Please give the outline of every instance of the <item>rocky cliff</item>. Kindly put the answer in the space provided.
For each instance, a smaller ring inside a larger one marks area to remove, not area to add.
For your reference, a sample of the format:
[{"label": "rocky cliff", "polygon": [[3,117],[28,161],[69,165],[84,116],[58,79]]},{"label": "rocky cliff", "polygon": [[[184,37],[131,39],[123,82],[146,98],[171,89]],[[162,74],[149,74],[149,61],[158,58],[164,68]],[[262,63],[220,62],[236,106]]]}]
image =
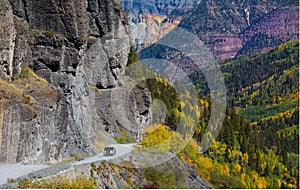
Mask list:
[{"label": "rocky cliff", "polygon": [[9,163],[19,162],[34,163],[43,163],[60,161],[66,157],[92,154],[101,150],[106,143],[114,142],[112,137],[120,135],[123,130],[135,138],[139,129],[145,127],[151,120],[151,113],[150,108],[151,100],[150,93],[142,87],[138,87],[133,91],[124,87],[130,85],[130,80],[123,79],[130,45],[130,38],[127,26],[128,21],[126,15],[117,1],[105,0],[1,0],[0,5],[0,142],[0,162]]},{"label": "rocky cliff", "polygon": [[182,19],[183,15],[189,12],[200,1],[194,0],[177,0],[173,1],[157,0],[147,0],[143,1],[137,0],[120,0],[122,5],[129,13],[129,21],[130,29],[132,33],[132,39],[133,43],[138,51],[148,47],[156,42],[167,34],[176,27],[178,26]]},{"label": "rocky cliff", "polygon": [[182,18],[180,17],[161,16],[157,15],[149,14],[140,14],[137,16],[130,14],[130,30],[132,31],[133,37],[133,43],[135,46],[137,51],[140,52],[141,50],[150,46],[166,35],[172,30],[176,27],[177,27],[180,22]]}]

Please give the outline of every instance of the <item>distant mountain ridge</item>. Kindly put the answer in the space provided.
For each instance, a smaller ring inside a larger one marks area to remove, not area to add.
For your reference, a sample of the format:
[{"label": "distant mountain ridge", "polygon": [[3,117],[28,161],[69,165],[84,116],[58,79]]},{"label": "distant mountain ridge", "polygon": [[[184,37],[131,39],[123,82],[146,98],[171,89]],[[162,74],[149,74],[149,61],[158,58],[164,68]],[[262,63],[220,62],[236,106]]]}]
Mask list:
[{"label": "distant mountain ridge", "polygon": [[[299,33],[299,6],[297,2],[291,0],[283,1],[279,0],[273,1],[268,1],[256,0],[251,2],[247,1],[225,0],[226,1],[210,0],[202,0],[189,12],[181,13],[181,19],[179,26],[197,35],[211,50],[218,62],[222,62],[226,60],[245,55],[251,55],[265,52],[289,40],[298,39]],[[142,57],[149,57],[147,54],[154,52],[153,48],[158,48],[155,46],[143,50]],[[160,51],[157,56],[160,58],[166,57],[167,54]],[[167,56],[173,58],[172,54]]]},{"label": "distant mountain ridge", "polygon": [[201,2],[193,12],[185,16],[179,26],[183,27],[192,32],[197,34],[201,40],[205,42],[211,49],[216,58],[220,61],[233,58],[240,55],[251,55],[249,54],[264,52],[269,49],[277,46],[284,42],[294,39],[298,39],[299,33],[299,6],[297,1],[290,0],[284,1],[280,0],[272,1],[257,0],[253,1],[224,0],[226,1],[211,0],[201,1]]},{"label": "distant mountain ridge", "polygon": [[123,7],[123,8],[136,15],[143,14],[152,14],[160,16],[178,15],[180,11],[181,12],[186,12],[193,8],[195,4],[197,4],[201,1],[197,0],[120,0],[120,2]]}]

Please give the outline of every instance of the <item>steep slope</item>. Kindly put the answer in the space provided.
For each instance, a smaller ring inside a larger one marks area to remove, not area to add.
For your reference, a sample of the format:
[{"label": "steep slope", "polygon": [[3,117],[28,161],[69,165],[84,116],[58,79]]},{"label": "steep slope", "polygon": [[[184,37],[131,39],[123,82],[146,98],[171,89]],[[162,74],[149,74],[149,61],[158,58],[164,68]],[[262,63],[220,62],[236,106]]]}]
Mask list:
[{"label": "steep slope", "polygon": [[[160,118],[153,117],[154,120],[164,124],[169,127],[158,126],[159,130],[148,131],[141,144],[145,146],[152,146],[156,143],[160,144],[157,149],[175,149],[174,144],[162,143],[165,139],[169,138],[168,134],[178,130],[177,122],[181,116],[184,122],[180,123],[180,127],[193,126],[192,118],[186,118],[179,105],[184,105],[185,110],[189,110],[193,113],[201,115],[194,134],[194,140],[179,153],[181,159],[190,164],[192,163],[201,177],[211,183],[214,188],[297,188],[299,184],[299,162],[295,161],[299,159],[299,134],[298,130],[299,110],[298,106],[299,100],[298,83],[299,73],[298,69],[299,51],[299,41],[290,41],[266,53],[248,57],[244,57],[226,62],[220,65],[228,88],[228,96],[229,104],[224,122],[217,138],[208,151],[201,154],[199,144],[208,136],[208,141],[212,141],[211,134],[206,131],[210,119],[211,111],[209,96],[199,98],[200,107],[196,106],[195,102],[190,104],[182,98],[178,99],[172,92],[172,87],[161,79],[147,81],[147,87],[151,92],[154,99],[164,100],[165,107],[158,110]],[[207,90],[204,77],[197,73],[196,78],[202,91]],[[177,144],[182,144],[180,138],[176,138]],[[250,114],[243,114],[249,108]],[[191,97],[187,92],[185,98]]]},{"label": "steep slope", "polygon": [[229,0],[223,1],[207,0],[201,2],[195,10],[184,18],[179,26],[197,34],[201,40],[205,42],[211,49],[216,58],[220,61],[233,58],[237,55],[242,55],[263,52],[271,48],[275,47],[284,42],[293,39],[297,39],[299,34],[299,13],[298,11],[299,7],[297,2],[292,0],[286,1],[277,0],[275,1],[263,1],[259,0],[251,1],[241,1]]},{"label": "steep slope", "polygon": [[[2,0],[0,8],[0,18],[1,22],[0,35],[0,74],[1,78],[0,121],[0,162],[9,163],[19,162],[34,163],[40,163],[57,162],[72,155],[81,156],[101,151],[105,144],[114,142],[112,137],[121,136],[121,130],[125,131],[135,139],[138,128],[146,126],[151,120],[151,113],[150,108],[151,98],[147,90],[140,88],[134,92],[121,87],[129,82],[129,80],[123,80],[130,44],[129,32],[126,26],[127,18],[121,7],[116,1],[104,0],[69,0],[65,1],[47,0],[26,0],[22,1]],[[123,108],[125,115],[121,115],[116,110]]]},{"label": "steep slope", "polygon": [[[237,107],[245,118],[251,121],[256,121],[276,115],[297,107],[297,98],[299,82],[298,79],[299,74],[298,70],[299,56],[299,40],[292,40],[281,45],[265,53],[261,54],[237,58],[220,64],[220,69],[222,70],[227,90],[228,101],[231,107]],[[192,79],[200,89],[202,95],[206,95],[209,93],[209,89],[207,88],[204,76],[200,72],[196,72],[191,75]]]},{"label": "steep slope", "polygon": [[258,53],[267,51],[268,49],[273,48],[289,40],[294,39],[298,39],[299,31],[299,7],[292,4],[288,4],[283,6],[277,6],[267,14],[263,16],[239,35],[242,37],[243,44],[243,48],[237,53],[238,56],[243,55],[250,55]]},{"label": "steep slope", "polygon": [[[286,156],[286,152],[299,154],[298,150],[299,142],[297,136],[299,136],[298,119],[299,121],[299,45],[299,41],[289,41],[266,53],[258,56],[246,57],[222,65],[228,86],[228,93],[232,102],[233,106],[239,107],[241,115],[252,122],[252,125],[256,127],[259,132],[258,136],[262,139],[261,146],[265,146],[269,148],[273,146],[277,146],[277,153],[282,157]],[[234,80],[234,78],[239,78],[239,81]],[[254,70],[256,72],[248,72]]]},{"label": "steep slope", "polygon": [[[185,15],[179,26],[197,35],[211,51],[217,61],[221,63],[234,58],[261,53],[265,52],[289,40],[298,39],[299,31],[299,15],[298,11],[299,7],[295,1],[269,1],[265,2],[255,1],[248,2],[234,1],[201,1],[199,5],[189,13]],[[183,53],[185,52],[179,52],[169,47],[166,47],[159,44],[155,44],[143,49],[140,53],[141,59],[147,59],[152,58],[163,59],[172,63],[188,74],[192,74],[199,69],[196,64]],[[249,20],[246,13],[249,13]],[[251,9],[250,13],[246,10]]]},{"label": "steep slope", "polygon": [[[294,40],[283,44],[265,53],[254,56],[248,56],[226,62],[220,65],[225,77],[225,82],[228,88],[228,94],[231,99],[231,104],[234,106],[238,106],[244,108],[253,105],[272,104],[277,102],[280,103],[284,98],[298,91],[297,69],[299,57],[299,40]],[[283,97],[281,101],[275,101],[279,97]]]},{"label": "steep slope", "polygon": [[156,42],[168,33],[178,25],[182,19],[183,15],[193,8],[199,2],[196,0],[177,0],[173,1],[157,0],[150,0],[145,1],[133,0],[120,0],[122,5],[129,13],[129,21],[130,29],[132,33],[132,41],[138,51],[140,51],[145,48],[148,47]]},{"label": "steep slope", "polygon": [[[222,62],[237,57],[265,52],[289,40],[298,39],[299,33],[299,6],[297,2],[292,0],[288,1],[262,1],[258,0],[254,1],[240,1],[228,0],[224,1],[204,0],[199,3],[194,9],[187,13],[183,13],[183,18],[178,26],[183,28],[195,34],[208,46],[218,62]],[[146,58],[163,58],[182,66],[182,68],[193,67],[192,62],[179,53],[174,53],[169,49],[158,46],[153,46],[145,48],[141,51],[141,57]],[[183,61],[178,64],[178,59]]]},{"label": "steep slope", "polygon": [[[214,169],[214,172],[202,171],[204,175],[215,176],[219,176],[219,178],[212,178],[209,182],[218,187],[241,187],[238,182],[240,182],[248,188],[299,188],[299,78],[299,40],[292,40],[281,45],[262,54],[241,57],[219,64],[223,74],[227,89],[228,110],[222,128],[216,141],[205,154],[214,163],[213,167],[208,168],[209,171]],[[199,141],[203,138],[203,132],[209,120],[210,112],[210,107],[206,106],[199,128],[195,134],[195,138]],[[204,77],[200,72],[193,76],[201,94],[205,97],[209,92]],[[206,168],[194,159],[199,167]],[[222,165],[220,175],[218,168],[219,163]],[[225,173],[227,177],[221,177]]]}]

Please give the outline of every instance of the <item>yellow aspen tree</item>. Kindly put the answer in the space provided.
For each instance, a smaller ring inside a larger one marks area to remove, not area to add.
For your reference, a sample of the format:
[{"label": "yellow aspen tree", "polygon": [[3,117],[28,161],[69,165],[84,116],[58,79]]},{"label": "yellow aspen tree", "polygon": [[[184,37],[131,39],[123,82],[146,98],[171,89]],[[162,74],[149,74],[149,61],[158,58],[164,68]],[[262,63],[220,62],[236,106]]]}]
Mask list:
[{"label": "yellow aspen tree", "polygon": [[223,164],[223,169],[222,173],[226,175],[229,175],[230,170],[227,164],[225,164],[224,166]]},{"label": "yellow aspen tree", "polygon": [[241,171],[241,167],[237,162],[234,166],[234,171],[235,173],[239,173]]}]

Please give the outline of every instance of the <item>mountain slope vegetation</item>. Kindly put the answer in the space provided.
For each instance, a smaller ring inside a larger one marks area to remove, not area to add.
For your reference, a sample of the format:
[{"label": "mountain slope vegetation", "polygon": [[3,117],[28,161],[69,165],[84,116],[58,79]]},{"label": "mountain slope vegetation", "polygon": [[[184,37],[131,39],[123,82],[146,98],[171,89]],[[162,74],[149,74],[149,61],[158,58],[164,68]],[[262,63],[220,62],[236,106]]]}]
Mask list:
[{"label": "mountain slope vegetation", "polygon": [[[246,56],[220,63],[220,67],[223,73],[228,92],[228,106],[224,123],[218,137],[209,150],[201,155],[199,144],[203,138],[205,131],[210,115],[209,90],[201,73],[193,73],[192,77],[200,93],[199,99],[200,107],[192,109],[201,114],[200,121],[197,125],[193,139],[178,155],[184,161],[195,166],[199,174],[217,188],[295,188],[299,187],[299,143],[299,129],[298,125],[299,117],[299,93],[298,88],[299,68],[298,64],[299,56],[299,41],[295,40],[285,43],[265,53],[252,56]],[[178,121],[178,114],[172,114],[172,109],[179,109],[181,103],[171,96],[161,92],[171,91],[168,83],[157,80],[148,81],[147,86],[152,93],[153,98],[163,99],[165,103],[169,101],[167,119],[162,123],[172,129],[176,129],[171,121]],[[157,138],[151,133],[144,139],[150,142]]]}]

